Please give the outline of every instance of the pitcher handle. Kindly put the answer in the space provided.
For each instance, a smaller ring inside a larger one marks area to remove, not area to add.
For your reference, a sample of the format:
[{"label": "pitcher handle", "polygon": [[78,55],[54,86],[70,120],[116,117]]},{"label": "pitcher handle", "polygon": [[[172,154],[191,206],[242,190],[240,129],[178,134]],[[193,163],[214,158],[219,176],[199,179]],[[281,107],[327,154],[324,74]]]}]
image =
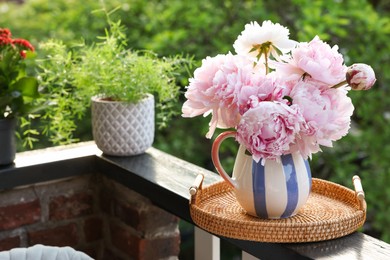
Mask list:
[{"label": "pitcher handle", "polygon": [[217,137],[213,143],[211,152],[212,158],[213,163],[216,169],[219,174],[228,184],[234,188],[238,187],[237,186],[236,183],[226,172],[223,168],[220,161],[219,154],[219,149],[222,142],[226,139],[231,137],[235,137],[236,133],[235,131],[226,131],[217,136]]}]

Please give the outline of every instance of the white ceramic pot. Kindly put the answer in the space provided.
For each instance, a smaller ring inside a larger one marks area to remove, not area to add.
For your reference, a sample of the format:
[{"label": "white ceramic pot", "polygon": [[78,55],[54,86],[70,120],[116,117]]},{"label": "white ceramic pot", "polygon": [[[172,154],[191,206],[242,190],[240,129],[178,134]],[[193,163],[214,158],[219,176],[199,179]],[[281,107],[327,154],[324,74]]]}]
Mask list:
[{"label": "white ceramic pot", "polygon": [[277,219],[290,217],[295,215],[306,202],[309,196],[311,189],[311,173],[309,163],[298,153],[284,155],[280,157],[280,162],[273,160],[266,160],[263,166],[260,162],[253,161],[252,156],[245,154],[246,148],[241,145],[238,151],[233,170],[232,178],[226,173],[221,164],[219,158],[219,149],[220,145],[226,138],[235,137],[236,132],[232,131],[228,131],[219,135],[214,142],[212,148],[212,160],[218,172],[233,188],[238,202],[247,213],[251,215],[266,219]]},{"label": "white ceramic pot", "polygon": [[92,97],[92,124],[93,136],[98,148],[102,150],[104,154],[116,156],[128,156],[140,154],[144,152],[153,144],[155,127],[154,108],[154,95],[149,95],[137,103],[127,103],[123,102],[102,100],[97,97]]}]

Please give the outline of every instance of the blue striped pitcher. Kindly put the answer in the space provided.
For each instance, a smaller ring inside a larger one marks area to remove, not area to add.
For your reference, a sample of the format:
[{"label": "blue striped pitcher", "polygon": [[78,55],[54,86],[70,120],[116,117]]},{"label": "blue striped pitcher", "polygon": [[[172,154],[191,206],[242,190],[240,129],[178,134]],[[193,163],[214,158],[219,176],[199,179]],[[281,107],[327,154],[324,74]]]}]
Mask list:
[{"label": "blue striped pitcher", "polygon": [[298,153],[287,154],[280,157],[280,162],[273,160],[266,160],[263,166],[260,162],[254,161],[251,156],[245,153],[246,148],[240,145],[234,165],[232,177],[227,174],[220,163],[219,154],[219,149],[220,145],[226,138],[235,137],[236,132],[232,131],[228,131],[219,135],[215,140],[212,147],[212,160],[218,172],[225,181],[233,187],[237,200],[243,209],[250,215],[266,219],[277,219],[290,217],[295,215],[306,202],[309,196],[311,189],[311,173],[309,163]]}]

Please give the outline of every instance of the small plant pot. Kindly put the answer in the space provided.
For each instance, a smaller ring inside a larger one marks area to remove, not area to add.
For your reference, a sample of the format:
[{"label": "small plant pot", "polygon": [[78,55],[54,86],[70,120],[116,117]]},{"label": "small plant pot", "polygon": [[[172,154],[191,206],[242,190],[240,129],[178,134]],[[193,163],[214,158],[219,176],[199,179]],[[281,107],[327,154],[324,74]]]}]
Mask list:
[{"label": "small plant pot", "polygon": [[154,110],[154,95],[146,95],[148,96],[137,103],[129,103],[117,101],[110,101],[95,97],[92,98],[92,124],[93,136],[97,146],[107,155],[120,156],[130,156],[143,153],[152,145],[154,138],[155,125]]},{"label": "small plant pot", "polygon": [[16,151],[16,141],[15,136],[16,120],[17,119],[14,118],[10,119],[0,119],[0,165],[8,165],[14,162]]}]

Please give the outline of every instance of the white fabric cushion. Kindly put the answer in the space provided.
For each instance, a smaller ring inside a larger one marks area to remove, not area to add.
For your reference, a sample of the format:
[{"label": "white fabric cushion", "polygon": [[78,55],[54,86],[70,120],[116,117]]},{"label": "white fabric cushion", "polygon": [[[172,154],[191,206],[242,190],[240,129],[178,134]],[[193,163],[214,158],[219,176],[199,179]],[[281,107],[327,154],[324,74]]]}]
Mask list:
[{"label": "white fabric cushion", "polygon": [[94,260],[84,253],[79,251],[77,251],[70,247],[59,247],[39,245],[35,245],[28,248],[15,248],[11,250],[7,251],[0,252],[0,260]]}]

